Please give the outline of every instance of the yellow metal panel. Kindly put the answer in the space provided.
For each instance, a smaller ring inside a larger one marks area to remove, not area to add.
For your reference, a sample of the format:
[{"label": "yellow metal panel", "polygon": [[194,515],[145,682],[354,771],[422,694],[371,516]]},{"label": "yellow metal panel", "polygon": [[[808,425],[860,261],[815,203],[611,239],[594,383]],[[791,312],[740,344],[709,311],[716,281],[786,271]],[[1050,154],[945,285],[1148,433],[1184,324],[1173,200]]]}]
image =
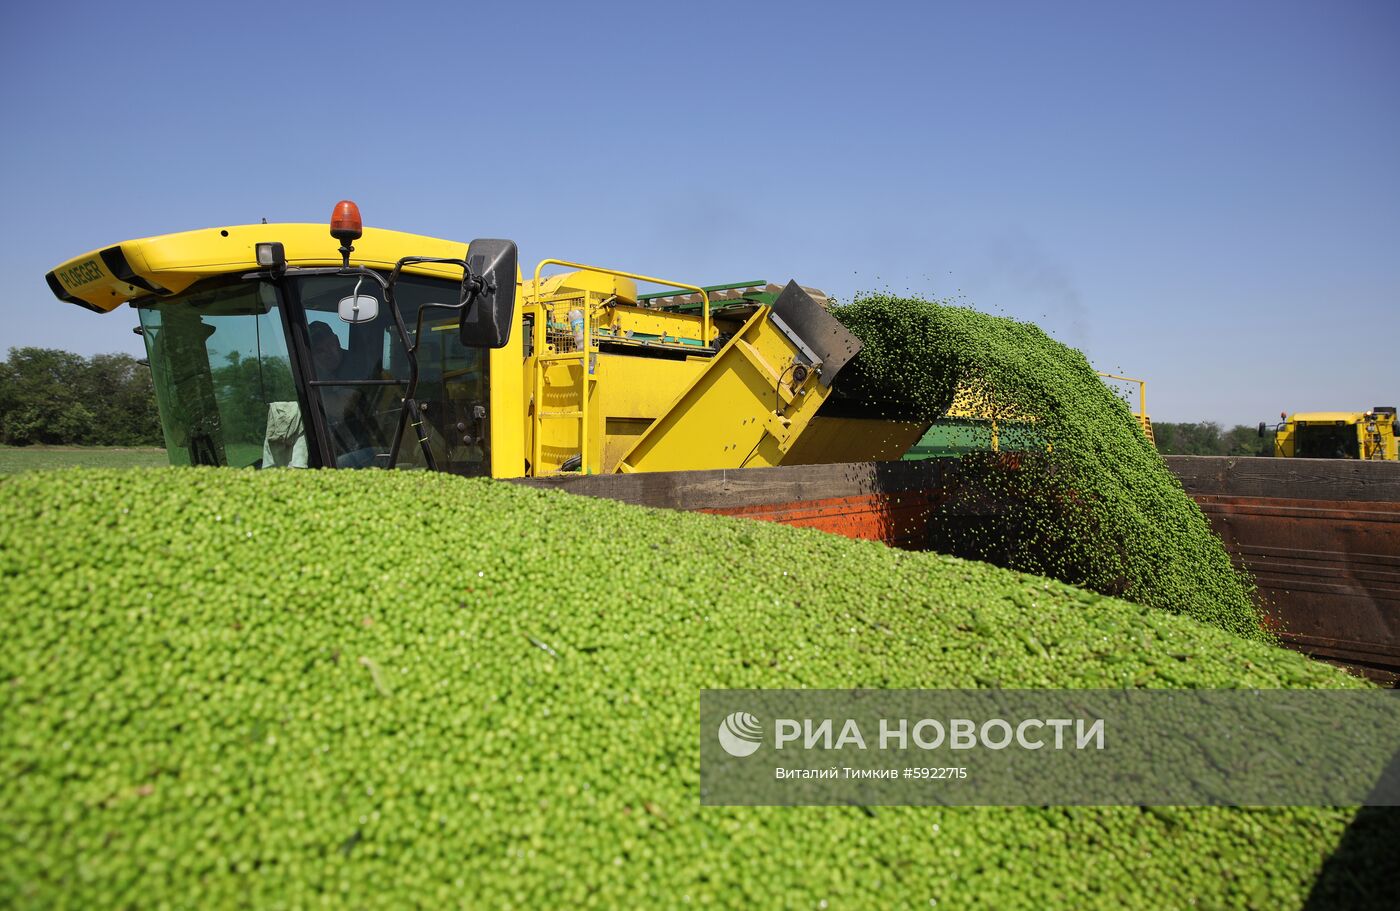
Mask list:
[{"label": "yellow metal panel", "polygon": [[149,293],[115,277],[101,258],[99,252],[95,251],[69,260],[52,270],[54,276],[68,293],[101,312],[110,312],[134,295]]},{"label": "yellow metal panel", "polygon": [[[282,242],[289,265],[306,267],[340,265],[337,241],[330,237],[327,224],[262,224],[214,228],[129,240],[116,245],[134,274],[169,293],[179,293],[203,278],[258,269],[254,247],[259,243]],[[67,261],[53,271],[66,292],[104,311],[152,292],[118,280],[101,260],[102,248]],[[390,269],[401,257],[412,255],[462,258],[467,248],[465,243],[383,229],[365,228],[363,237],[355,243],[351,263],[377,269]],[[461,281],[461,268],[423,263],[405,271]]]},{"label": "yellow metal panel", "polygon": [[1289,422],[1335,424],[1339,422],[1348,424],[1362,422],[1367,415],[1363,412],[1313,412],[1309,413],[1295,413],[1289,417]]},{"label": "yellow metal panel", "polygon": [[616,418],[608,417],[605,422],[601,463],[601,473],[612,473],[616,471],[618,463],[653,423],[653,419],[639,418]]},{"label": "yellow metal panel", "polygon": [[619,471],[657,471],[776,466],[806,428],[830,390],[819,383],[814,370],[801,383],[791,379],[796,348],[769,318],[771,308],[761,308],[654,424],[617,466]]},{"label": "yellow metal panel", "polygon": [[508,343],[505,347],[489,351],[490,379],[490,425],[491,476],[498,478],[520,477],[524,474],[525,458],[525,415],[521,405],[525,395],[524,378],[519,368],[523,355],[522,327],[518,308]]},{"label": "yellow metal panel", "polygon": [[1037,420],[1034,416],[1022,414],[1019,410],[1008,408],[998,402],[995,409],[982,393],[976,393],[968,386],[959,386],[952,402],[946,412],[945,417],[971,420],[988,421],[1000,420],[1033,423]]},{"label": "yellow metal panel", "polygon": [[698,315],[675,313],[634,306],[616,305],[605,309],[598,319],[598,327],[608,333],[624,335],[628,332],[659,336],[663,335],[673,341],[680,338],[700,340],[702,332],[702,318]]},{"label": "yellow metal panel", "polygon": [[[535,268],[533,281],[526,286],[532,297],[544,294],[541,289],[547,288],[547,281],[542,278],[542,270],[548,265],[561,266],[582,270],[588,273],[603,273],[617,277],[689,290],[699,294],[702,303],[700,339],[707,344],[713,340],[713,330],[710,319],[710,303],[708,293],[701,287],[667,279],[598,266],[592,266],[560,259],[549,258],[540,261]],[[591,320],[590,310],[584,309],[585,323]]]},{"label": "yellow metal panel", "polygon": [[826,464],[851,462],[899,460],[929,429],[931,422],[899,422],[874,419],[817,417],[781,460],[782,465]]},{"label": "yellow metal panel", "polygon": [[687,386],[691,384],[710,362],[710,358],[694,358],[678,361],[636,356],[601,354],[598,360],[597,372],[600,386],[599,407],[609,417],[654,419],[662,415]]},{"label": "yellow metal panel", "polygon": [[709,358],[694,358],[678,361],[630,355],[600,354],[597,361],[597,407],[593,414],[593,439],[602,441],[597,463],[600,473],[612,473],[621,458],[647,429],[695,379],[709,363]]}]

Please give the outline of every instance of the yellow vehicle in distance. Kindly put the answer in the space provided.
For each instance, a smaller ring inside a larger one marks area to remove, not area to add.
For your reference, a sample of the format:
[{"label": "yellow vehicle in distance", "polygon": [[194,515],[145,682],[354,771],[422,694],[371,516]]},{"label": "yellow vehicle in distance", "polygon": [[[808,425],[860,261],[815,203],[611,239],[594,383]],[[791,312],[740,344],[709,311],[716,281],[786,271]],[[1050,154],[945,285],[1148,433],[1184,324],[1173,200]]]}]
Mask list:
[{"label": "yellow vehicle in distance", "polygon": [[[1380,461],[1397,461],[1396,408],[1392,406],[1377,406],[1367,412],[1305,412],[1292,415],[1281,413],[1281,422],[1275,426],[1274,453],[1277,457],[1375,460]],[[1262,421],[1259,426],[1260,437],[1264,436],[1268,425]]]}]

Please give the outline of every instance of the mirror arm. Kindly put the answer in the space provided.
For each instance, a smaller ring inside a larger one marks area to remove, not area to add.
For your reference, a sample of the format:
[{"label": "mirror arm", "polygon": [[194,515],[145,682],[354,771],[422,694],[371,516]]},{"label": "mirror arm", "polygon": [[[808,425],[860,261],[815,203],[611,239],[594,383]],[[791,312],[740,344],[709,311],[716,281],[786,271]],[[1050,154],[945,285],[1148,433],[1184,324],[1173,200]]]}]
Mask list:
[{"label": "mirror arm", "polygon": [[424,263],[435,264],[443,264],[459,266],[463,269],[465,274],[470,275],[470,271],[465,260],[458,258],[446,258],[415,256],[409,256],[399,259],[392,271],[388,280],[391,285],[397,281],[403,269],[407,265]]}]

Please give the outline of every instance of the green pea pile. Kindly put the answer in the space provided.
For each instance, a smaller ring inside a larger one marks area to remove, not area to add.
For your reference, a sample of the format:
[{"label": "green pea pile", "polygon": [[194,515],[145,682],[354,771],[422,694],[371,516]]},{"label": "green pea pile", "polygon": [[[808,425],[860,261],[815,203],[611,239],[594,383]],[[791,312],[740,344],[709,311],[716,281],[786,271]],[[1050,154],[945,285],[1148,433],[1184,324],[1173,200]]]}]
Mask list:
[{"label": "green pea pile", "polygon": [[[765,523],[646,509],[503,483],[423,473],[290,472],[187,468],[30,473],[0,482],[0,906],[76,907],[642,907],[951,908],[1300,907],[1355,815],[1346,809],[928,808],[701,808],[698,791],[698,691],[708,687],[1362,687],[1333,668],[1192,620],[994,566]],[[1341,852],[1336,884],[1375,860],[1364,852]]]},{"label": "green pea pile", "polygon": [[[1005,460],[988,456],[963,456],[959,467],[965,478],[960,498],[948,502],[933,523],[936,549],[1050,577],[1192,617],[1242,635],[1266,639],[1253,600],[1254,584],[1234,566],[1202,513],[1141,430],[1129,407],[1101,381],[1081,352],[1055,341],[1034,325],[939,302],[875,294],[838,308],[833,312],[865,345],[839,378],[839,392],[872,417],[934,421],[944,416],[956,395],[980,416],[1023,428],[1030,422],[1035,446],[1019,455],[1020,470],[1007,470]],[[969,521],[966,503],[1015,504],[1014,516]]]}]

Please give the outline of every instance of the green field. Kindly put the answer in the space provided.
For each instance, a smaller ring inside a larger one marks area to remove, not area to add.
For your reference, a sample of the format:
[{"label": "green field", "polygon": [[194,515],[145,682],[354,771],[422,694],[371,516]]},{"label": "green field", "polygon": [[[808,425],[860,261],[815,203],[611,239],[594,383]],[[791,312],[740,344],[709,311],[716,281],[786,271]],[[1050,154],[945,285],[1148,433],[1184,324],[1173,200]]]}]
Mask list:
[{"label": "green field", "polygon": [[27,446],[22,447],[0,446],[0,474],[12,474],[24,471],[79,467],[105,468],[160,467],[168,465],[165,449],[152,448],[74,447]]}]

